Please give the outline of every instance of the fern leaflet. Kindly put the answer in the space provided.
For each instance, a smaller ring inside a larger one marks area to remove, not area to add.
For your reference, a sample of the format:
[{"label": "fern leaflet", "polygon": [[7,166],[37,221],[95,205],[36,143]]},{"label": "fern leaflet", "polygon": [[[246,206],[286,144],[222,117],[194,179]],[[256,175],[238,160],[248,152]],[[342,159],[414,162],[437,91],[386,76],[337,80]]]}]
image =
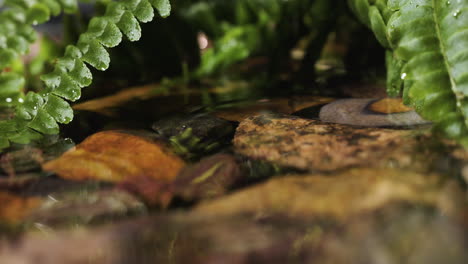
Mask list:
[{"label": "fern leaflet", "polygon": [[[81,35],[76,45],[70,45],[66,49],[64,57],[58,59],[52,72],[41,77],[45,85],[45,89],[37,93],[31,92],[20,98],[21,103],[16,104],[15,113],[11,119],[0,121],[0,148],[8,147],[10,141],[23,144],[44,134],[55,134],[59,132],[58,123],[67,124],[73,119],[73,111],[67,101],[76,101],[81,97],[81,88],[91,85],[92,75],[88,65],[102,71],[106,70],[109,66],[110,58],[106,49],[119,45],[124,34],[130,41],[137,41],[141,36],[141,29],[139,23],[145,23],[151,21],[154,17],[154,7],[161,17],[167,17],[171,10],[169,0],[125,0],[118,2],[109,2],[104,16],[92,18],[89,23],[87,31]],[[12,0],[11,8],[0,14],[0,48],[0,58],[13,58],[27,52],[27,46],[35,39],[31,24],[47,21],[50,14],[57,15],[60,11],[60,6],[67,12],[73,12],[76,8],[76,1],[61,0],[57,2],[53,0],[43,0],[36,4],[33,0]],[[6,33],[9,27],[18,28],[16,32],[21,32],[15,21],[21,22],[28,21],[27,31],[30,35],[18,38],[24,45],[14,45],[18,50],[13,50],[8,42],[10,36]],[[9,74],[3,72],[4,76],[0,76],[0,92],[7,90],[17,92],[24,83],[21,79],[7,78]],[[1,17],[5,17],[9,24],[1,25]],[[1,45],[2,37],[7,40],[7,45]],[[10,85],[3,85],[6,81]],[[7,80],[2,83],[2,78]]]},{"label": "fern leaflet", "polygon": [[435,122],[435,128],[446,136],[457,140],[468,146],[468,1],[464,0],[452,1],[422,0],[348,0],[351,8],[361,21],[370,27],[381,44],[389,50],[387,54],[388,78],[388,86],[390,94],[397,94],[402,87],[404,102],[414,107],[424,118]]}]

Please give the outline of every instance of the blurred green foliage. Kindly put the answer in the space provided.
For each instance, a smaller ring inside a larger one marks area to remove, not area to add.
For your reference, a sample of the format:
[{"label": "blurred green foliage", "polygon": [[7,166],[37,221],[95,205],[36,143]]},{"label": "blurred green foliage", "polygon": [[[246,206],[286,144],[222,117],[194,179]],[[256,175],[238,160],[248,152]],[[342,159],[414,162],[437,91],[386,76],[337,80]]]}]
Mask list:
[{"label": "blurred green foliage", "polygon": [[[30,139],[38,137],[38,133],[58,133],[58,127],[53,118],[54,113],[59,123],[69,123],[73,116],[71,109],[63,99],[74,101],[81,97],[81,88],[92,83],[91,87],[82,91],[85,99],[102,96],[130,86],[154,82],[159,82],[166,86],[188,85],[193,82],[203,89],[203,82],[209,79],[211,83],[228,79],[244,80],[261,89],[263,94],[317,87],[318,82],[339,77],[359,79],[385,72],[384,53],[369,30],[357,22],[343,0],[171,0],[172,11],[170,18],[153,17],[152,4],[160,13],[169,14],[167,0],[82,1],[87,4],[78,9],[74,0],[47,1],[47,5],[32,7],[22,0],[9,0],[28,14],[28,23],[35,24],[45,22],[52,16],[65,12],[57,24],[63,26],[63,33],[51,37],[47,32],[52,24],[45,25],[44,34],[36,34],[28,28],[24,30],[11,10],[0,12],[7,19],[18,22],[18,29],[25,36],[14,52],[9,50],[0,53],[0,60],[9,62],[0,77],[0,105],[16,109],[16,117],[25,118],[21,123],[11,120],[0,122],[0,130],[5,132],[0,145],[6,145],[11,138],[21,143],[27,143]],[[27,53],[29,44],[34,42],[39,48],[28,58],[15,55]],[[78,49],[84,49],[84,53],[76,53],[75,47],[65,49],[78,41]],[[48,111],[36,111],[33,107],[38,105]],[[124,16],[116,6],[125,6]],[[4,24],[0,29],[8,32],[8,25]],[[34,128],[29,125],[31,116],[35,123]],[[52,103],[63,111],[47,106]],[[37,94],[24,95],[31,90]],[[92,66],[97,69],[88,69],[86,65]],[[57,57],[65,52],[65,58]],[[67,79],[62,73],[70,74]],[[122,39],[122,33],[128,37]],[[40,118],[34,118],[40,112]]]}]

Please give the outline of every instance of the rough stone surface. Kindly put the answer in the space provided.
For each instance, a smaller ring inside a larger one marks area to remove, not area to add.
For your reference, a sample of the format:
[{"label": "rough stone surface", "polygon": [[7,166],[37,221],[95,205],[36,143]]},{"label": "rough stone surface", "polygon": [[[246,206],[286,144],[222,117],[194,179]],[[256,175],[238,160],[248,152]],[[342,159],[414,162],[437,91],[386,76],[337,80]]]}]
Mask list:
[{"label": "rough stone surface", "polygon": [[418,165],[413,163],[416,157],[414,150],[416,143],[414,136],[416,132],[408,130],[398,130],[375,128],[359,128],[351,126],[336,124],[332,124],[289,116],[277,115],[260,115],[246,119],[239,125],[233,142],[236,150],[242,154],[253,158],[266,160],[284,166],[313,171],[331,171],[344,168],[360,166],[365,167],[415,167]]},{"label": "rough stone surface", "polygon": [[[262,215],[270,215],[279,214],[297,217],[325,216],[333,219],[342,220],[358,214],[373,211],[391,203],[402,202],[418,205],[441,205],[443,211],[454,213],[457,206],[453,204],[456,199],[451,199],[451,195],[456,192],[456,188],[449,192],[444,192],[444,184],[440,184],[440,177],[436,175],[414,173],[391,169],[351,169],[332,176],[316,174],[306,175],[293,175],[274,178],[265,183],[254,186],[214,201],[208,201],[199,205],[195,210],[201,213],[214,216],[236,215],[247,213]],[[448,204],[441,201],[451,201]],[[454,188],[448,185],[447,188]]]},{"label": "rough stone surface", "polygon": [[338,264],[361,263],[401,263],[428,264],[434,263],[461,264],[466,262],[467,233],[457,222],[436,210],[429,208],[414,208],[403,205],[395,205],[384,209],[357,216],[345,224],[338,224],[325,218],[292,218],[283,216],[241,215],[230,217],[211,217],[198,213],[183,213],[144,217],[111,226],[68,232],[57,232],[29,234],[17,239],[14,243],[0,242],[0,263],[17,264],[36,264],[40,263],[55,264],[71,263],[88,264],[145,263],[244,264],[271,263],[275,264],[292,263],[311,263]]},{"label": "rough stone surface", "polygon": [[341,99],[324,106],[320,112],[320,120],[326,122],[361,126],[372,127],[400,127],[405,126],[426,125],[431,123],[423,119],[414,111],[409,111],[390,114],[377,113],[369,110],[368,106],[378,100],[375,99]]}]

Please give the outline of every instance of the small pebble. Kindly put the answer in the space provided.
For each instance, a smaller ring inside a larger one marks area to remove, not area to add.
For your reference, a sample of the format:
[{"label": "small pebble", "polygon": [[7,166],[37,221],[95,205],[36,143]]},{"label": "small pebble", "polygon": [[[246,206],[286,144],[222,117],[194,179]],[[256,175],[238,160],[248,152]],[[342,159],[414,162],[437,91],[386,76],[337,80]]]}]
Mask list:
[{"label": "small pebble", "polygon": [[319,116],[321,121],[333,123],[371,127],[399,127],[423,125],[430,124],[430,122],[423,119],[413,110],[402,112],[398,112],[390,114],[380,113],[369,110],[369,106],[377,101],[377,99],[341,99],[324,106],[321,110]]}]

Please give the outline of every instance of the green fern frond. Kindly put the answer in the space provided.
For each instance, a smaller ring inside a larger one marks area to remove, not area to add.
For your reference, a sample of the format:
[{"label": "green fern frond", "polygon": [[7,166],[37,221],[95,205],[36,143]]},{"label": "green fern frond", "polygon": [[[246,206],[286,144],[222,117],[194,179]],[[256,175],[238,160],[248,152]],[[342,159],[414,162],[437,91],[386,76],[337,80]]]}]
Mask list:
[{"label": "green fern frond", "polygon": [[[87,31],[81,35],[76,45],[71,45],[66,48],[64,57],[58,59],[52,72],[41,77],[45,85],[45,89],[38,93],[28,92],[20,104],[16,104],[15,115],[11,120],[0,121],[0,149],[8,146],[10,142],[27,143],[29,139],[37,138],[41,134],[55,134],[59,132],[58,123],[65,124],[70,122],[73,118],[73,111],[67,101],[76,101],[81,97],[81,88],[91,85],[92,75],[87,65],[103,71],[109,67],[110,58],[106,48],[116,47],[121,41],[124,34],[130,41],[137,41],[141,36],[141,30],[139,22],[144,23],[151,21],[154,16],[154,7],[161,17],[167,17],[170,13],[170,4],[168,0],[125,0],[123,1],[109,3],[104,16],[94,18],[90,21]],[[32,0],[16,0],[15,5],[26,10],[30,10]],[[73,10],[73,4],[67,0],[60,1],[65,12]],[[58,10],[47,7],[50,13]],[[43,3],[55,2],[51,0]],[[0,85],[0,91],[4,88]]]},{"label": "green fern frond", "polygon": [[349,5],[363,23],[370,27],[381,44],[390,50],[387,54],[387,64],[389,68],[388,87],[394,95],[402,85],[404,101],[414,107],[424,118],[435,122],[437,129],[443,132],[445,136],[460,140],[464,145],[468,144],[468,0],[453,1],[425,0],[349,0]]}]

